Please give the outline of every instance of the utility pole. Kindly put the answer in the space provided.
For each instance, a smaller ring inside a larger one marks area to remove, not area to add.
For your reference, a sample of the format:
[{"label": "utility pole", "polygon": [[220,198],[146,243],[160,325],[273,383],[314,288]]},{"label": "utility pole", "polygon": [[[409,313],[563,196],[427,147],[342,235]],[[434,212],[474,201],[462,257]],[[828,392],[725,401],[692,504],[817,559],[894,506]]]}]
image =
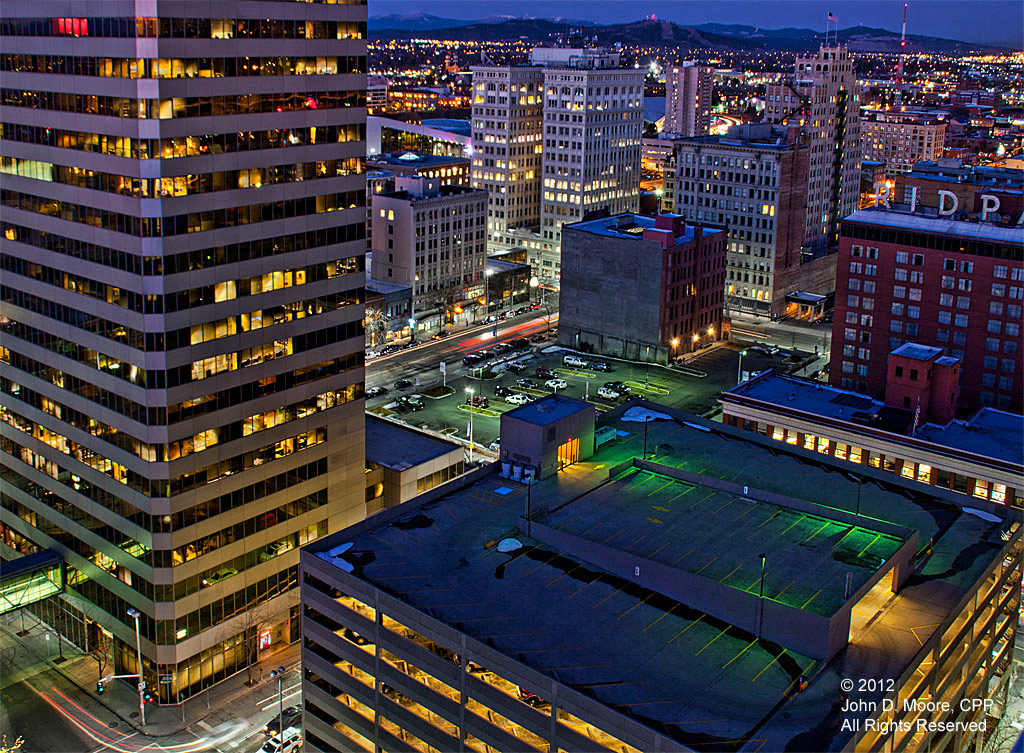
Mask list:
[{"label": "utility pole", "polygon": [[906,22],[907,2],[904,7],[900,48],[898,60],[896,93],[895,100],[897,108],[900,108],[902,104],[902,93],[904,69],[904,58],[906,42]]}]

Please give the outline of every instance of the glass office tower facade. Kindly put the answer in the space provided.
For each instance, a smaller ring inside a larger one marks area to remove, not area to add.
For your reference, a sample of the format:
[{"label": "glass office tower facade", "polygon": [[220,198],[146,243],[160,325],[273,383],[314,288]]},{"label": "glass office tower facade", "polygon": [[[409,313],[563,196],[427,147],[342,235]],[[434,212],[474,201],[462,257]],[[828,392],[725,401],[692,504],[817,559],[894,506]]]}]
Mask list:
[{"label": "glass office tower facade", "polygon": [[366,2],[106,0],[7,1],[0,22],[0,178],[2,182],[0,273],[1,556],[6,559],[49,547],[62,553],[68,566],[68,595],[40,607],[49,620],[85,648],[109,645],[117,672],[136,671],[133,608],[139,611],[146,679],[164,703],[186,698],[298,636],[297,547],[363,518],[363,324],[365,232]]}]

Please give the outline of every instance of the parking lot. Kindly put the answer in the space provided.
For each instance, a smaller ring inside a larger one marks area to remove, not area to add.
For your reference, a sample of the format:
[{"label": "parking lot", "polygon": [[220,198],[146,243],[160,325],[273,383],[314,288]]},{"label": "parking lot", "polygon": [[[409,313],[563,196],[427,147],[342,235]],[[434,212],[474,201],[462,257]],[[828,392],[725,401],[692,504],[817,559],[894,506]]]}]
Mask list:
[{"label": "parking lot", "polygon": [[[631,394],[648,398],[661,404],[700,414],[717,406],[717,394],[737,383],[738,367],[750,374],[769,368],[786,371],[805,354],[782,352],[773,355],[748,349],[739,364],[739,350],[729,346],[715,347],[682,366],[673,368],[617,360],[601,356],[581,356],[588,362],[604,362],[611,371],[603,372],[587,367],[565,365],[562,358],[572,352],[542,341],[527,349],[494,356],[468,366],[451,364],[446,386],[451,390],[442,390],[440,374],[433,372],[429,378],[411,379],[411,386],[396,391],[390,383],[386,395],[367,399],[368,410],[379,413],[396,415],[409,424],[469,439],[471,414],[473,441],[485,449],[499,437],[501,414],[517,406],[506,396],[494,394],[506,391],[535,400],[556,390],[546,382],[553,378],[563,380],[566,386],[556,389],[560,394],[587,400],[601,412],[628,398],[615,399],[597,394],[607,382],[622,382]],[[395,403],[406,394],[420,396],[404,403],[422,403],[421,409]],[[467,406],[467,400],[487,397],[487,405]]]}]

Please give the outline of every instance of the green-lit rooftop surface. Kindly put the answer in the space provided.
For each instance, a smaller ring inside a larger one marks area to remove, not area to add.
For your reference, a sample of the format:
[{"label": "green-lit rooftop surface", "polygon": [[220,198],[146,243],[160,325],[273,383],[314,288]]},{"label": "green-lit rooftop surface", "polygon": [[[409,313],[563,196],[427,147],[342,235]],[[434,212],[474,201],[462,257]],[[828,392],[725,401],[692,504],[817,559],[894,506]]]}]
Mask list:
[{"label": "green-lit rooftop surface", "polygon": [[[898,678],[927,639],[1002,548],[1004,523],[987,522],[931,495],[928,487],[885,476],[860,484],[847,465],[725,427],[696,428],[692,415],[652,406],[672,418],[648,424],[649,460],[851,513],[858,507],[865,526],[840,544],[847,559],[862,552],[880,557],[894,543],[867,533],[874,518],[918,531],[922,543],[934,539],[933,556],[824,669],[820,663],[625,579],[576,560],[516,532],[527,503],[527,487],[490,475],[424,504],[414,500],[375,525],[372,520],[307,546],[315,554],[352,540],[347,556],[357,563],[354,575],[497,650],[586,694],[696,750],[783,750],[796,740],[803,751],[840,749],[851,733],[838,729],[839,680],[846,677]],[[530,502],[555,511],[543,520],[623,549],[658,556],[675,546],[673,559],[700,575],[748,590],[759,576],[759,552],[767,553],[765,594],[824,608],[837,597],[831,554],[836,532],[825,516],[812,522],[786,511],[765,521],[760,510],[747,510],[739,499],[636,471],[609,482],[609,469],[643,455],[644,424],[622,420],[623,407],[602,418],[618,435],[591,458],[533,485]],[[494,541],[514,533],[524,548],[508,555],[497,552]],[[800,674],[815,678],[805,692],[785,699]],[[702,515],[696,525],[683,511]]]},{"label": "green-lit rooftop surface", "polygon": [[[843,604],[847,573],[853,573],[853,591],[860,587],[904,542],[877,531],[739,496],[698,484],[690,484],[647,470],[631,469],[620,474],[610,483],[560,508],[545,522],[563,531],[751,593],[760,592],[760,553],[766,553],[765,597],[829,617]],[[687,461],[666,457],[665,462],[685,468]]]}]

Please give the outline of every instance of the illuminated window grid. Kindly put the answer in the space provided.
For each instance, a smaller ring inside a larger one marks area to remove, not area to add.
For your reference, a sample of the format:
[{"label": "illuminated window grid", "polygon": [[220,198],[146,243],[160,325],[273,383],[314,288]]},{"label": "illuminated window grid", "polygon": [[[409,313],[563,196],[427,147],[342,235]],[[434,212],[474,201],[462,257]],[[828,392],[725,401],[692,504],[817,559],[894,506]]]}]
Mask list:
[{"label": "illuminated window grid", "polygon": [[[1013,524],[1013,543],[1007,547],[1007,555],[995,564],[968,602],[940,633],[936,631],[925,643],[918,667],[893,698],[895,709],[880,710],[876,717],[882,723],[912,723],[922,714],[916,708],[903,709],[906,700],[947,702],[952,711],[946,716],[932,715],[933,721],[945,721],[954,717],[961,722],[980,720],[983,710],[967,710],[961,713],[958,706],[961,699],[997,699],[1010,679],[1009,671],[1019,612],[1022,564],[1021,555],[1021,532],[1019,524]],[[944,749],[952,743],[951,734],[895,729],[891,732],[866,731],[855,743],[855,751],[892,750],[918,752]],[[972,741],[969,732],[958,742],[960,749],[969,749]]]},{"label": "illuminated window grid", "polygon": [[[545,753],[551,750],[550,743],[541,737],[475,699],[466,698],[466,708],[480,719]],[[580,719],[563,708],[558,708],[558,721],[565,727],[608,749],[622,753],[643,753],[639,750],[603,730]],[[459,704],[460,698],[459,692],[438,678],[416,667],[387,649],[380,647],[380,656],[386,664],[426,687]],[[461,665],[458,655],[449,649],[426,638],[414,630],[381,612],[382,626],[399,637],[408,640],[444,660]],[[388,687],[382,694],[411,712],[424,721],[456,738],[460,735],[458,726],[435,712],[418,703],[396,689]],[[487,670],[470,663],[470,670],[474,677],[522,703],[519,686]],[[373,675],[342,659],[334,665],[348,674],[369,690],[373,687]],[[372,607],[351,596],[343,595],[333,600],[368,618],[376,613]],[[500,753],[497,749],[468,732],[465,739],[466,746],[480,753]],[[347,628],[343,627],[333,632],[362,650],[369,659],[375,655],[377,648],[370,643],[359,645],[345,636]],[[377,678],[383,682],[386,678]]]}]

